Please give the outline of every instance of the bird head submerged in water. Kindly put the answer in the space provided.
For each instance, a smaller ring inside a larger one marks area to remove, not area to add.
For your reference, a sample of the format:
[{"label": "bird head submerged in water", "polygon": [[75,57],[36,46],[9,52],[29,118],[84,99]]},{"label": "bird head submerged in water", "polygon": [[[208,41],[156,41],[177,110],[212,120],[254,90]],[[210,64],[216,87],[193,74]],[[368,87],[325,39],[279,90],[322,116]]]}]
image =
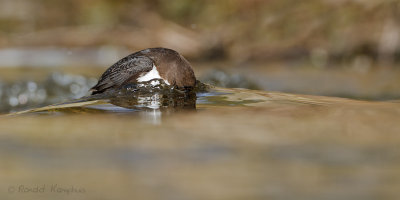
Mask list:
[{"label": "bird head submerged in water", "polygon": [[114,90],[121,88],[126,85],[149,81],[155,79],[162,79],[167,84],[178,88],[187,89],[193,88],[197,82],[192,68],[189,62],[181,55],[177,52],[173,50],[165,48],[148,48],[150,49],[145,49],[132,54],[120,60],[105,71],[96,85],[90,89],[92,95],[102,93],[112,89]]}]

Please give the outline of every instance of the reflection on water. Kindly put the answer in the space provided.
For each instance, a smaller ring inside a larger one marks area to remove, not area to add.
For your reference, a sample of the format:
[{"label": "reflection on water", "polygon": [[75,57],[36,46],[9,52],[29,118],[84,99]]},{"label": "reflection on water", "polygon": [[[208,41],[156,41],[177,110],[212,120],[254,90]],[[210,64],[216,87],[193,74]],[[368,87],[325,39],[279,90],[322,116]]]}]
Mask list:
[{"label": "reflection on water", "polygon": [[86,95],[89,88],[96,83],[96,79],[92,78],[87,78],[83,76],[66,74],[56,72],[49,75],[45,80],[40,82],[30,81],[20,81],[9,83],[0,81],[0,98],[2,103],[0,105],[0,112],[4,113],[12,111],[21,110],[34,107],[52,104],[72,99],[76,99]]},{"label": "reflection on water", "polygon": [[183,111],[196,110],[196,101],[197,99],[196,92],[204,92],[206,86],[200,82],[198,82],[196,88],[192,90],[183,91],[168,85],[161,79],[158,80],[153,80],[137,84],[132,84],[124,86],[124,88],[116,90],[110,90],[104,93],[93,95],[83,98],[85,101],[102,100],[106,101],[110,104],[101,104],[88,106],[89,108],[114,112],[124,113],[135,112],[139,111],[139,115],[147,121],[156,124],[160,124],[162,115]]},{"label": "reflection on water", "polygon": [[[184,89],[176,88],[166,84],[163,80],[153,80],[137,84],[132,84],[126,85],[122,88],[114,89],[110,89],[103,93],[92,95],[88,94],[88,79],[77,78],[72,76],[57,74],[53,74],[51,77],[58,81],[51,81],[47,80],[42,86],[48,86],[46,91],[50,91],[55,91],[62,97],[70,97],[79,94],[79,95],[86,94],[86,96],[71,100],[64,101],[64,102],[36,108],[28,109],[18,112],[12,112],[13,114],[32,113],[53,113],[57,114],[80,113],[106,113],[138,115],[145,121],[154,124],[160,124],[163,115],[169,115],[173,113],[185,111],[196,111],[197,93],[201,96],[212,96],[217,94],[209,91],[209,86],[198,81],[195,88],[190,89]],[[75,93],[70,90],[65,90],[60,86],[76,85],[79,80],[81,84],[77,89]],[[12,108],[22,106],[24,104],[17,104],[10,107]],[[55,99],[51,99],[43,102],[49,102]],[[29,104],[24,105],[29,107]],[[56,82],[59,84],[54,84]]]},{"label": "reflection on water", "polygon": [[196,109],[196,93],[202,92],[206,91],[207,86],[199,82],[193,92],[182,91],[167,85],[161,80],[155,80],[139,84],[134,84],[128,85],[117,91],[109,91],[106,93],[89,96],[89,89],[96,84],[97,80],[93,78],[88,78],[83,76],[66,74],[56,72],[51,74],[43,81],[19,81],[10,83],[0,81],[0,97],[2,104],[0,104],[0,113],[13,112],[67,101],[68,103],[73,99],[92,100],[107,99],[112,104],[124,108],[133,110],[160,109],[165,111],[169,109],[179,110]]},{"label": "reflection on water", "polygon": [[138,84],[133,84],[126,86],[122,90],[114,91],[109,92],[105,94],[95,95],[92,96],[93,99],[110,99],[110,103],[122,107],[132,109],[139,109],[143,108],[154,109],[166,109],[170,108],[179,109],[196,109],[196,91],[200,93],[202,83],[198,82],[196,90],[190,91],[183,91],[167,85],[164,81],[160,79],[161,80],[154,80]]}]

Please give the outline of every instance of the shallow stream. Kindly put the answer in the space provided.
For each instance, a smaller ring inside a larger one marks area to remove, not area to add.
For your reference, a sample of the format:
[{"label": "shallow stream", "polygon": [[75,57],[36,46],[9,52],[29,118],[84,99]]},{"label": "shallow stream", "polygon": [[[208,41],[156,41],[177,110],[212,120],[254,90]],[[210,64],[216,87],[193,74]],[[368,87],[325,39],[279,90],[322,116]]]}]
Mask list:
[{"label": "shallow stream", "polygon": [[[234,89],[205,86],[190,95],[172,91],[163,94],[163,89],[137,95],[133,98],[127,93],[111,96],[100,96],[73,100],[85,95],[93,80],[78,76],[67,78],[62,74],[54,74],[46,81],[57,89],[53,92],[36,82],[18,82],[20,86],[4,87],[6,92],[15,96],[15,100],[1,100],[14,107],[4,107],[3,111],[14,110],[13,114],[3,115],[0,120],[0,187],[0,199],[398,199],[400,184],[400,103],[395,101],[364,101],[341,98],[294,94],[244,89]],[[62,92],[64,86],[70,100],[57,99],[57,92]],[[22,105],[30,105],[57,103],[50,106],[38,106],[32,109],[26,109]]]}]

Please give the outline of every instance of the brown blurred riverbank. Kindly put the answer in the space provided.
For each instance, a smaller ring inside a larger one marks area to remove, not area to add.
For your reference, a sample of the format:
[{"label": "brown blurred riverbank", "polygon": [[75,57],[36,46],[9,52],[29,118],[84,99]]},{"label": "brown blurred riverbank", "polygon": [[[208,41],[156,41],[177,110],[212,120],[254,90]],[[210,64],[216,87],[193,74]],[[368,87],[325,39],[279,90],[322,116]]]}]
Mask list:
[{"label": "brown blurred riverbank", "polygon": [[260,60],[264,62],[288,60],[307,61],[318,67],[335,67],[352,63],[358,63],[366,68],[375,66],[392,67],[399,61],[399,1],[365,1],[346,0],[340,1],[325,0],[297,1],[293,0],[277,1],[262,1],[258,0],[242,1],[206,1],[196,2],[180,0],[171,2],[156,0],[144,1],[138,0],[134,1],[120,0],[116,1],[106,0],[95,1],[85,0],[54,1],[40,0],[36,1],[20,0],[12,1],[0,0],[0,48],[33,48],[44,47],[91,48],[110,47],[131,52],[136,50],[154,46],[164,46],[178,50],[191,59],[210,60],[233,60],[239,62]]}]

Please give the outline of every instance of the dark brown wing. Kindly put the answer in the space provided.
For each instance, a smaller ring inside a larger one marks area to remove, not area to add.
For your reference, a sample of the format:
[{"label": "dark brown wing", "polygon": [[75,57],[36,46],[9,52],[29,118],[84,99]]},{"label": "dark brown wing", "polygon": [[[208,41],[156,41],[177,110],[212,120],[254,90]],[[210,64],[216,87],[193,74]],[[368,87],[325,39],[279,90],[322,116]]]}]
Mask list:
[{"label": "dark brown wing", "polygon": [[145,56],[138,56],[137,54],[133,54],[122,59],[113,65],[105,71],[98,82],[95,86],[91,88],[92,94],[102,93],[103,92],[110,88],[114,88],[122,86],[125,83],[133,78],[139,77],[142,73],[151,71],[153,64],[153,60]]}]

